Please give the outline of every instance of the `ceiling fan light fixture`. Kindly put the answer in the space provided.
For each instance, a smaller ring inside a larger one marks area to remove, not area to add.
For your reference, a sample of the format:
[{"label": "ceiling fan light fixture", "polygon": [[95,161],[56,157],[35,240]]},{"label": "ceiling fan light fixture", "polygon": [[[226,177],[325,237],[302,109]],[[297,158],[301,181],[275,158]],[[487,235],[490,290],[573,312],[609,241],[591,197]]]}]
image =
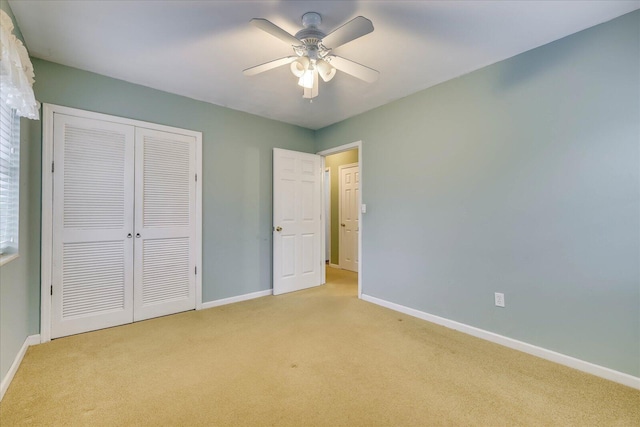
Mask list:
[{"label": "ceiling fan light fixture", "polygon": [[312,102],[313,98],[317,97],[319,92],[319,82],[317,69],[313,69],[315,70],[308,70],[312,73],[313,77],[313,86],[310,88],[306,88],[308,87],[303,88],[303,98],[308,99]]},{"label": "ceiling fan light fixture", "polygon": [[309,58],[302,56],[291,63],[291,71],[295,76],[299,78],[302,77],[305,72],[308,68],[310,63]]},{"label": "ceiling fan light fixture", "polygon": [[327,61],[323,60],[318,60],[317,65],[318,73],[324,82],[328,82],[334,77],[336,73],[336,69],[330,65]]},{"label": "ceiling fan light fixture", "polygon": [[308,89],[312,89],[314,86],[314,71],[311,69],[307,69],[301,76],[299,79],[298,84],[303,87]]},{"label": "ceiling fan light fixture", "polygon": [[278,59],[243,70],[243,74],[250,76],[290,63],[290,70],[298,80],[298,85],[303,86],[303,98],[312,99],[318,96],[319,80],[326,82],[331,81],[338,70],[370,83],[376,81],[379,73],[373,69],[333,54],[333,49],[357,39],[373,31],[374,27],[370,20],[361,16],[356,17],[327,34],[318,28],[322,21],[321,14],[314,12],[308,12],[303,15],[302,20],[304,28],[297,32],[294,36],[266,19],[260,18],[252,18],[251,24],[288,44],[293,50],[294,55]]}]

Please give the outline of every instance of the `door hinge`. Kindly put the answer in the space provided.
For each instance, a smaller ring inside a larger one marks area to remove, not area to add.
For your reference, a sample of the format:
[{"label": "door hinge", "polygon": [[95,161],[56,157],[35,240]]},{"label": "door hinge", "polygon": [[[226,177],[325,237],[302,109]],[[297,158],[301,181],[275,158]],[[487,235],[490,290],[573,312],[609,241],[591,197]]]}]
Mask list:
[{"label": "door hinge", "polygon": [[197,174],[195,174],[195,180],[197,183]]},{"label": "door hinge", "polygon": [[195,271],[195,275],[197,275],[197,265],[194,269]]},{"label": "door hinge", "polygon": [[51,284],[50,291],[50,295],[53,295],[53,287]]},{"label": "door hinge", "polygon": [[53,174],[54,170],[54,162],[52,162],[51,171]]}]

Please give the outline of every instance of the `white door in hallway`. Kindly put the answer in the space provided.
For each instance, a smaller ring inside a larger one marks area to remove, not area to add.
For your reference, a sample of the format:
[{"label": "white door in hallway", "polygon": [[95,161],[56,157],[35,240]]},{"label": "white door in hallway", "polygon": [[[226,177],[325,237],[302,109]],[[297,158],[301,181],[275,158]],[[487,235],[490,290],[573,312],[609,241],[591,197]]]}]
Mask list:
[{"label": "white door in hallway", "polygon": [[339,216],[340,220],[339,243],[339,256],[340,268],[356,272],[358,271],[358,245],[359,223],[359,168],[357,164],[339,166],[339,176],[340,174],[339,189],[340,194],[339,201]]},{"label": "white door in hallway", "polygon": [[321,252],[321,233],[322,221],[321,217],[322,195],[322,158],[317,155],[274,148],[273,155],[273,289],[274,295],[290,292],[320,285],[322,280],[323,256]]}]

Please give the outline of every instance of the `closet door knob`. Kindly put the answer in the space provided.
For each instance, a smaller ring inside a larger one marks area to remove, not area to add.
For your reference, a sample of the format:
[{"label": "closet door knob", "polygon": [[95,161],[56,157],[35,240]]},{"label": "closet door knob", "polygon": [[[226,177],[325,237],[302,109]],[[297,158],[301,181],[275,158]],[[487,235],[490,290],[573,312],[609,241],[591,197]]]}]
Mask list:
[{"label": "closet door knob", "polygon": [[132,238],[132,233],[128,233],[127,238]]},{"label": "closet door knob", "polygon": [[140,238],[141,237],[140,233],[136,233],[136,238]]}]

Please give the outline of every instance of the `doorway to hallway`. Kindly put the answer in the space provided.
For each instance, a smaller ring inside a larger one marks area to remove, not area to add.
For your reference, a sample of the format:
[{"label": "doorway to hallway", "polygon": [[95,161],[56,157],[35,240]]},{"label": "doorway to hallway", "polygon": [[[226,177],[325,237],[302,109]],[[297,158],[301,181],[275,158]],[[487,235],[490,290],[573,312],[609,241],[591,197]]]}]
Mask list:
[{"label": "doorway to hallway", "polygon": [[359,177],[358,148],[325,156],[325,170],[328,170],[328,184],[325,188],[329,193],[326,198],[326,203],[328,207],[326,214],[326,229],[325,244],[328,248],[329,262],[330,267],[346,269],[357,272],[358,268],[359,198]]},{"label": "doorway to hallway", "polygon": [[[340,228],[346,229],[346,222],[340,222],[340,166],[352,165],[358,167],[357,177],[358,181],[357,192],[352,188],[353,208],[351,224],[355,226],[353,235],[351,258],[357,261],[352,264],[353,272],[358,283],[357,294],[360,299],[362,292],[362,271],[364,263],[362,257],[362,239],[363,233],[362,214],[365,210],[361,195],[363,182],[362,141],[353,142],[316,153],[323,157],[323,171],[329,170],[331,192],[330,197],[323,198],[323,204],[329,205],[330,214],[325,214],[324,221],[328,222],[327,231],[323,230],[325,235],[323,240],[324,252],[329,254],[328,267],[344,269],[340,259]],[[329,281],[328,270],[324,272],[325,282]],[[330,250],[325,249],[330,245]],[[344,223],[345,227],[340,226]]]}]

